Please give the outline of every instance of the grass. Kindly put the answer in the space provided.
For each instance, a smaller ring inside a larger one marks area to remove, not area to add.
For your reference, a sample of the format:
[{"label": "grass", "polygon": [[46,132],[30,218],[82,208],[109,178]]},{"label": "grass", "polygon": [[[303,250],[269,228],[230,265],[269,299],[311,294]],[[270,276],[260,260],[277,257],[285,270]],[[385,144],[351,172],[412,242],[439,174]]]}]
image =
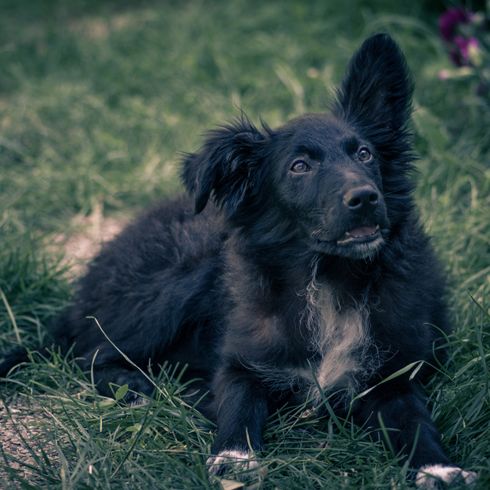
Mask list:
[{"label": "grass", "polygon": [[[452,357],[429,385],[434,416],[452,460],[481,474],[476,489],[490,487],[490,364],[489,304],[490,114],[488,100],[476,97],[467,81],[440,82],[436,73],[449,63],[436,31],[437,2],[392,2],[386,1],[302,2],[289,0],[279,4],[251,0],[167,2],[16,0],[0,0],[0,240],[0,347],[3,351],[19,341],[33,347],[44,337],[44,327],[69,300],[71,290],[61,258],[49,245],[57,233],[70,233],[74,216],[90,215],[101,208],[106,216],[131,216],[154,199],[177,193],[179,152],[195,150],[204,131],[237,115],[241,107],[256,122],[261,117],[273,126],[307,110],[321,111],[326,108],[350,54],[369,32],[390,30],[404,48],[417,83],[414,120],[417,148],[421,156],[417,199],[424,222],[451,277],[450,303],[456,329],[450,340]],[[158,384],[165,391],[143,408],[130,408],[97,396],[90,381],[73,362],[54,353],[49,359],[34,355],[32,361],[1,386],[1,396],[10,403],[33,404],[39,420],[44,455],[27,436],[22,443],[31,456],[14,470],[12,455],[2,451],[0,466],[4,480],[24,488],[215,488],[217,483],[208,481],[205,465],[214,427],[183,402],[177,372],[162,374]],[[298,418],[294,412],[272,415],[266,429],[266,450],[259,456],[267,469],[262,488],[405,488],[404,469],[396,465],[397,456],[369,441],[366,434],[343,420]]]}]

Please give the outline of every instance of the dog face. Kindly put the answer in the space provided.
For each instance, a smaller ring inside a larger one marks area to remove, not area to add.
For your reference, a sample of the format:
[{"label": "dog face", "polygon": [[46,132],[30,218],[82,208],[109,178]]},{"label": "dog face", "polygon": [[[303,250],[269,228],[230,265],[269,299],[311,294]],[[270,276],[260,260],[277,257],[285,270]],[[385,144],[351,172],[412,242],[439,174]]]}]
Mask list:
[{"label": "dog face", "polygon": [[308,248],[319,252],[356,258],[365,258],[375,253],[384,241],[383,235],[388,233],[389,223],[382,191],[383,187],[378,158],[372,144],[358,135],[355,131],[339,119],[320,114],[303,116],[290,122],[276,132],[270,143],[274,149],[270,159],[273,164],[267,179],[273,181],[272,192],[275,204],[282,207],[288,220],[292,222]]},{"label": "dog face", "polygon": [[196,212],[203,210],[211,195],[224,212],[231,224],[254,236],[254,242],[259,243],[257,236],[260,232],[271,243],[297,239],[307,250],[356,259],[371,257],[378,251],[394,227],[407,216],[412,205],[411,198],[412,185],[408,176],[413,158],[407,126],[410,114],[412,86],[404,58],[396,43],[388,35],[380,34],[368,39],[353,57],[330,113],[307,115],[294,119],[278,129],[272,130],[265,126],[260,130],[244,119],[208,134],[205,144],[199,152],[188,156],[183,165],[183,180],[188,190],[196,196]]}]

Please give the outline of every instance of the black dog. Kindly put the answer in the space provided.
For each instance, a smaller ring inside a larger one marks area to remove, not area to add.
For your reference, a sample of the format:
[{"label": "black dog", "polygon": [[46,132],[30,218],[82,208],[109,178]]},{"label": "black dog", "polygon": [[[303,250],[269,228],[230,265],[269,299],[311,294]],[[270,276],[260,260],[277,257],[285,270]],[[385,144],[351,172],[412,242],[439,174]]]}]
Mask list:
[{"label": "black dog", "polygon": [[[373,388],[349,407],[355,421],[381,433],[381,424],[390,429],[392,448],[410,457],[418,486],[431,487],[436,477],[448,482],[457,478],[469,483],[476,476],[451,464],[443,451],[419,384],[430,371],[423,367],[414,380],[408,372],[376,387],[381,380],[416,361],[434,362],[434,351],[449,330],[443,298],[443,281],[428,239],[419,224],[412,197],[413,156],[409,129],[412,85],[403,55],[389,35],[379,34],[368,39],[353,57],[331,114],[310,114],[293,120],[278,129],[257,128],[245,119],[211,132],[201,150],[185,158],[182,177],[196,210],[187,196],[161,205],[132,224],[92,262],[73,302],[52,331],[56,341],[83,359],[83,369],[93,366],[99,391],[111,395],[110,383],[127,384],[133,391],[151,394],[153,386],[121,356],[88,316],[96,317],[111,341],[142,369],[168,361],[188,364],[187,375],[208,382],[211,397],[205,412],[217,420],[218,432],[208,464],[211,473],[221,473],[238,461],[246,468],[254,467],[253,452],[262,448],[262,431],[267,415],[286,403],[310,401],[312,407],[321,409],[326,400],[342,415],[356,394]],[[13,354],[0,369],[4,373],[20,358]]]}]

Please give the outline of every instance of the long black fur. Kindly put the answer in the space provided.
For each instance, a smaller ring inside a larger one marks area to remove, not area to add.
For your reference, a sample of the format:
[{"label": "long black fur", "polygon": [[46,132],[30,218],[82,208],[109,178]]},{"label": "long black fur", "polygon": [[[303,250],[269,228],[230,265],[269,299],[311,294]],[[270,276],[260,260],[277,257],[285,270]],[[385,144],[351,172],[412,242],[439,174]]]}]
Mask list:
[{"label": "long black fur", "polygon": [[[188,365],[187,377],[201,379],[210,392],[203,410],[217,421],[218,431],[212,450],[215,455],[262,449],[262,431],[267,415],[284,404],[309,400],[319,411],[326,396],[342,415],[351,398],[411,363],[421,360],[433,365],[435,349],[449,329],[444,300],[444,281],[428,240],[419,223],[412,197],[413,152],[409,127],[412,83],[402,52],[390,37],[381,33],[368,39],[353,57],[330,114],[309,114],[293,120],[278,129],[257,128],[244,118],[209,133],[201,150],[184,158],[182,176],[188,194],[155,207],[130,225],[93,260],[72,302],[50,333],[65,350],[71,347],[86,371],[93,365],[99,392],[111,395],[110,383],[129,384],[131,390],[151,394],[153,386],[110,345],[90,316],[95,317],[112,341],[143,369],[169,361]],[[431,371],[425,368],[412,380],[407,373],[377,387],[353,404],[353,420],[375,431],[388,426],[392,448],[408,457],[414,469],[430,464],[448,464],[419,385]],[[20,351],[0,366],[2,376],[25,355]],[[213,473],[226,470],[226,458],[210,460]],[[315,375],[321,385],[322,397],[316,391]]]}]

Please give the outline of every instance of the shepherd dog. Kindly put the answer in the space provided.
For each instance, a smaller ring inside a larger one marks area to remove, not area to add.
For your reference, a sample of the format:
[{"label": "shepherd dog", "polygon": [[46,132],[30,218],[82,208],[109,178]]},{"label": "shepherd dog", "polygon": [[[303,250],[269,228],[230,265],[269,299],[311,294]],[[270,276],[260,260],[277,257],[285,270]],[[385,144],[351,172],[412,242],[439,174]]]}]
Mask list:
[{"label": "shepherd dog", "polygon": [[[154,387],[145,375],[150,366],[177,363],[187,366],[186,377],[199,380],[207,394],[200,407],[218,426],[207,465],[210,473],[219,476],[238,466],[249,472],[261,466],[256,454],[263,449],[263,430],[268,416],[284,406],[303,403],[318,414],[326,413],[326,404],[341,417],[347,416],[378,438],[389,438],[390,447],[408,463],[416,486],[433,489],[440,482],[472,483],[477,476],[449,461],[429,412],[423,385],[442,358],[450,328],[445,300],[445,279],[417,213],[413,197],[415,160],[410,125],[413,84],[404,55],[389,34],[381,33],[369,37],[356,52],[328,110],[296,117],[275,130],[264,123],[255,125],[243,116],[206,134],[201,150],[184,155],[181,174],[186,194],[159,204],[134,221],[99,253],[80,280],[73,301],[50,329],[51,337],[62,349],[71,350],[84,370],[92,371],[99,393],[112,397],[114,386],[128,385],[127,402],[136,403],[153,394]],[[28,355],[20,348],[6,356],[0,370],[2,376]]]}]

